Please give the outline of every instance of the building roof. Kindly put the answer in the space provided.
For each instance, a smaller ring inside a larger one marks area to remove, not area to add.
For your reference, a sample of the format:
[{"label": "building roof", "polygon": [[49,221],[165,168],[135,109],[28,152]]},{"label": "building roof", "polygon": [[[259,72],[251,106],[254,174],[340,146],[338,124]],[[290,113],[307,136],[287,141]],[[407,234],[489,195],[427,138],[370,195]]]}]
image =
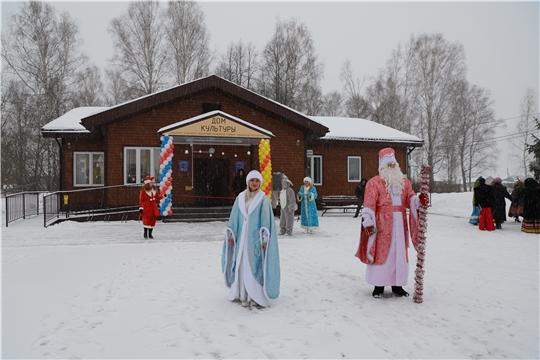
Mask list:
[{"label": "building roof", "polygon": [[83,127],[91,131],[95,128],[130,118],[149,111],[165,107],[173,103],[188,99],[199,94],[211,91],[218,93],[235,101],[257,109],[259,111],[280,119],[285,123],[291,126],[298,127],[313,133],[317,136],[323,136],[329,130],[325,126],[310,120],[306,115],[231,82],[215,75],[206,77],[196,80],[145,96],[114,106],[80,119]]},{"label": "building roof", "polygon": [[334,140],[343,141],[400,143],[407,145],[422,146],[423,142],[420,138],[368,120],[355,118],[312,116],[307,116],[297,111],[215,75],[211,75],[194,81],[110,107],[82,107],[71,110],[62,116],[45,125],[41,130],[44,137],[64,137],[90,135],[95,128],[116,122],[128,119],[134,116],[192,97],[197,94],[209,91],[213,91],[265,113],[278,118],[288,125],[298,127],[311,133],[317,140],[330,141]]},{"label": "building roof", "polygon": [[422,146],[423,140],[417,137],[378,123],[369,120],[356,118],[336,117],[310,116],[311,119],[331,129],[327,134],[318,140],[337,140],[344,141],[375,142],[404,143],[410,145]]}]

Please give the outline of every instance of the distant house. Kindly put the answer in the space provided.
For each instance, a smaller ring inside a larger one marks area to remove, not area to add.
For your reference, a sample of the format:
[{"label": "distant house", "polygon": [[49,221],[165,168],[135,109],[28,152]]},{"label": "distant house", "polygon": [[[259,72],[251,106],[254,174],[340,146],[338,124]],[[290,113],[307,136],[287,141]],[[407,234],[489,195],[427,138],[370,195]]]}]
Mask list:
[{"label": "distant house", "polygon": [[362,177],[370,178],[378,174],[378,151],[385,147],[393,147],[403,171],[407,169],[408,154],[424,142],[419,138],[367,120],[360,119],[307,116],[217,76],[213,75],[111,107],[88,107],[74,109],[43,127],[42,136],[58,139],[61,166],[60,189],[65,190],[117,185],[134,185],[134,197],[145,176],[159,176],[161,135],[172,136],[174,143],[172,174],[173,183],[172,197],[174,206],[231,204],[233,199],[232,181],[238,169],[243,167],[246,171],[259,168],[258,143],[260,139],[270,139],[272,172],[286,174],[293,183],[296,191],[306,175],[311,176],[320,195],[354,195],[354,188]]}]

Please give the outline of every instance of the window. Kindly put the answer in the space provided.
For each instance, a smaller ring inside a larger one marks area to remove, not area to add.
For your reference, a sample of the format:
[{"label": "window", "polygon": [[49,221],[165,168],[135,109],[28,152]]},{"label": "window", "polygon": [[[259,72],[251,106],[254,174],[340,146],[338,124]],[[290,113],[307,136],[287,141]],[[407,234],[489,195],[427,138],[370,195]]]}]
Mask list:
[{"label": "window", "polygon": [[104,183],[104,153],[78,152],[74,152],[74,186],[102,186]]},{"label": "window", "polygon": [[309,173],[314,185],[318,186],[323,184],[322,183],[322,156],[320,155],[313,155],[307,157],[308,173]]},{"label": "window", "polygon": [[150,176],[155,177],[155,182],[159,182],[159,172],[160,148],[153,148],[147,147],[143,148],[127,147],[124,150],[124,184],[142,184],[145,177]]},{"label": "window", "polygon": [[349,156],[348,159],[348,182],[360,182],[361,178],[361,157],[359,156]]}]

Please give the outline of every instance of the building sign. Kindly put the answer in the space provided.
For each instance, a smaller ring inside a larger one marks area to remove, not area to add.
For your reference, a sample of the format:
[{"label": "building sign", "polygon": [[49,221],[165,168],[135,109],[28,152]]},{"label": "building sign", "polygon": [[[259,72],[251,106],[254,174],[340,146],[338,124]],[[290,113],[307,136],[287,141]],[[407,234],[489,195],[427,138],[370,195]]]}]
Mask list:
[{"label": "building sign", "polygon": [[178,163],[178,172],[189,172],[190,170],[190,161],[188,160],[179,160]]},{"label": "building sign", "polygon": [[164,132],[164,134],[174,136],[190,136],[213,137],[221,137],[256,138],[269,138],[268,135],[251,128],[221,115],[215,115],[215,116],[191,123],[187,124],[184,126]]},{"label": "building sign", "polygon": [[244,170],[244,175],[246,175],[246,165],[245,161],[235,161],[234,164],[234,170],[237,174],[240,169]]}]

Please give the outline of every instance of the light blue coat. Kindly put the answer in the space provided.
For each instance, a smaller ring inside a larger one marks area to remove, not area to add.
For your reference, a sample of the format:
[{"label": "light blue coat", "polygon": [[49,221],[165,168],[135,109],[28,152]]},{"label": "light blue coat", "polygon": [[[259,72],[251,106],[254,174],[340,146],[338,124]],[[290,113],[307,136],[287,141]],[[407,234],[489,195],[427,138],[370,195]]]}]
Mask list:
[{"label": "light blue coat", "polygon": [[[242,241],[247,241],[248,254],[251,271],[255,279],[263,288],[266,297],[273,300],[279,296],[280,282],[280,269],[279,252],[275,222],[270,200],[263,192],[259,192],[252,201],[248,214],[245,209],[245,193],[241,192],[235,200],[228,223],[222,251],[222,269],[226,286],[230,288],[235,281],[237,258]],[[268,240],[266,250],[264,253],[262,247],[263,238]],[[234,238],[234,246],[230,245],[228,238]]]},{"label": "light blue coat", "polygon": [[318,228],[319,224],[318,219],[318,214],[315,200],[317,197],[317,192],[315,187],[311,186],[309,190],[305,193],[305,186],[301,186],[297,195],[298,202],[301,202],[301,227],[308,230],[314,228]]}]

